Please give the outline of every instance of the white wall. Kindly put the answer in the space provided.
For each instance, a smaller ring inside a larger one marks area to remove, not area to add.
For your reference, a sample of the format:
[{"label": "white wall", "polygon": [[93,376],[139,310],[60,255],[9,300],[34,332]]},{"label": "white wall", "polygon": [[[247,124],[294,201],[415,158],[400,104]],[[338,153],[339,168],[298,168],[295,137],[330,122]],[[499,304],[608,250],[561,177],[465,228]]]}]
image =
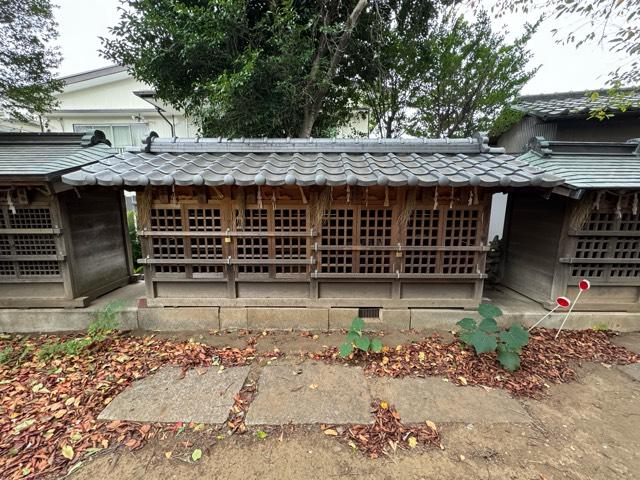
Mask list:
[{"label": "white wall", "polygon": [[[156,111],[153,105],[138,97],[132,92],[150,90],[149,86],[132,78],[125,71],[111,74],[67,85],[57,96],[59,103],[56,109],[48,115],[49,129],[55,132],[74,132],[74,126],[83,125],[99,126],[106,125],[126,125],[132,127],[132,137],[146,137],[150,131],[156,131],[160,137],[171,137],[171,127]],[[175,127],[175,135],[182,137],[194,137],[197,133],[197,127],[186,119],[183,114],[167,107],[165,116]],[[132,142],[136,147],[143,138],[133,138]],[[134,126],[140,124],[144,125],[138,129]]]},{"label": "white wall", "polygon": [[507,194],[501,193],[495,193],[492,197],[488,238],[490,242],[496,235],[501,238],[503,233],[506,211],[507,199]]}]

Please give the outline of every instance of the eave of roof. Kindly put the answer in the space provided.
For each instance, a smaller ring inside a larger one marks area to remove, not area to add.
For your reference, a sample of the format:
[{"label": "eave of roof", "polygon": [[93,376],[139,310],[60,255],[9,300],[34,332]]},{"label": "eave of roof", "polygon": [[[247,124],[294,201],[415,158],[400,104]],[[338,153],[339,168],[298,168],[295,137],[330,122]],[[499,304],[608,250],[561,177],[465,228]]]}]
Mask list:
[{"label": "eave of roof", "polygon": [[489,148],[485,136],[465,139],[385,139],[381,140],[359,139],[184,139],[153,139],[142,152],[127,152],[107,158],[63,177],[64,182],[73,185],[121,185],[132,186],[159,185],[240,185],[298,185],[302,186],[329,185],[449,186],[551,186],[559,184],[561,180],[516,160],[499,149]]},{"label": "eave of roof", "polygon": [[537,139],[532,145],[532,150],[518,157],[521,161],[564,179],[566,187],[573,189],[640,189],[640,144],[633,142],[622,143],[608,142],[552,142],[541,139]]},{"label": "eave of roof", "polygon": [[[637,114],[640,110],[640,88],[625,88],[620,91],[627,94],[630,104],[624,111],[610,103],[607,90],[603,89],[599,90],[573,91],[523,96],[519,97],[512,107],[516,110],[544,119],[553,119],[582,117],[594,108],[603,108],[618,115],[626,115]],[[593,92],[599,93],[600,97],[592,102],[587,96]]]},{"label": "eave of roof", "polygon": [[57,78],[61,80],[65,85],[69,85],[106,76],[122,72],[127,70],[126,67],[119,65],[113,65],[104,67]]},{"label": "eave of roof", "polygon": [[103,144],[90,146],[88,137],[81,134],[32,134],[28,133],[22,134],[0,134],[0,181],[5,182],[30,181],[51,181],[59,178],[60,176],[114,154],[115,150]]}]

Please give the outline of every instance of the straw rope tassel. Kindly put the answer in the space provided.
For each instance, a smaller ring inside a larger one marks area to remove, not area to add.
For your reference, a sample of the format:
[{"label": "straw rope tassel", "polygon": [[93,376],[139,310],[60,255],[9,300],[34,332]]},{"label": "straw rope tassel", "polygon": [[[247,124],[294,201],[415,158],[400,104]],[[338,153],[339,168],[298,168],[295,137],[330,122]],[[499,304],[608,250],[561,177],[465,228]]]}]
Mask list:
[{"label": "straw rope tassel", "polygon": [[257,199],[258,208],[261,209],[263,209],[263,203],[262,199],[261,186],[258,186]]},{"label": "straw rope tassel", "polygon": [[435,189],[434,198],[433,210],[436,210],[438,207],[438,188],[436,185]]},{"label": "straw rope tassel", "polygon": [[633,215],[636,216],[638,215],[638,195],[639,194],[635,193],[633,198],[632,211]]}]

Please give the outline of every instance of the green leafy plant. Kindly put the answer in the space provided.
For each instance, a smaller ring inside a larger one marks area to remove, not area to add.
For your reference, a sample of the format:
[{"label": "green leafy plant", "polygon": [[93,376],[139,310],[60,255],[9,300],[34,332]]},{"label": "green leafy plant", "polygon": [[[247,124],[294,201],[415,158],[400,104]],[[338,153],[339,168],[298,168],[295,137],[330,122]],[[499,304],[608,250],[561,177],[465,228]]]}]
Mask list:
[{"label": "green leafy plant", "polygon": [[134,211],[128,211],[127,216],[128,232],[130,240],[131,246],[131,252],[134,271],[135,274],[141,273],[143,270],[143,266],[138,264],[138,260],[142,257],[142,252],[140,240],[137,233],[137,229],[136,214]]},{"label": "green leafy plant", "polygon": [[350,328],[347,334],[345,343],[341,344],[339,348],[339,355],[344,358],[352,354],[356,349],[364,352],[373,352],[378,353],[382,351],[382,341],[378,338],[371,338],[363,334],[363,330],[365,325],[363,318],[355,317],[352,321]]},{"label": "green leafy plant", "polygon": [[21,366],[33,352],[35,348],[31,345],[28,345],[24,343],[15,348],[10,345],[8,345],[0,351],[0,364],[12,368]]},{"label": "green leafy plant", "polygon": [[123,302],[119,301],[115,301],[113,302],[109,302],[103,309],[98,311],[94,316],[94,320],[88,327],[87,332],[93,341],[99,342],[103,341],[115,330],[121,325],[117,318],[118,314],[123,307]]},{"label": "green leafy plant", "polygon": [[78,338],[72,339],[62,342],[50,342],[42,345],[38,353],[38,357],[40,360],[47,361],[59,356],[77,356],[93,342],[88,336],[83,338]]},{"label": "green leafy plant", "polygon": [[525,328],[518,324],[514,324],[507,329],[501,330],[498,326],[495,318],[502,315],[502,311],[496,306],[489,304],[481,304],[477,310],[483,319],[479,322],[471,318],[464,318],[456,324],[463,329],[459,335],[460,340],[468,346],[473,347],[477,355],[490,352],[497,352],[497,359],[504,368],[510,371],[516,371],[520,366],[520,355],[522,348],[528,344],[529,334]]},{"label": "green leafy plant", "polygon": [[113,331],[120,326],[117,316],[123,305],[122,302],[109,302],[104,308],[96,313],[92,322],[87,329],[87,336],[82,338],[76,338],[60,342],[51,342],[43,344],[38,353],[38,359],[47,361],[58,356],[75,356],[81,354],[85,349],[94,344],[98,344],[105,341]]}]

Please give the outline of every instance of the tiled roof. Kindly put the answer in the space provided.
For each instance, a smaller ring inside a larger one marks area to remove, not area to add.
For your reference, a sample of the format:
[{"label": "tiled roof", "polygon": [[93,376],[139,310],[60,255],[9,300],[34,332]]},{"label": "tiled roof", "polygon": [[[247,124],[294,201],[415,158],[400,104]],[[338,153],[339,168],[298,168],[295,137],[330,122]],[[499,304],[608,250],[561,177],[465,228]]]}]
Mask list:
[{"label": "tiled roof", "polygon": [[[543,118],[568,117],[588,114],[591,109],[600,108],[605,108],[614,113],[620,113],[620,110],[614,105],[609,104],[614,103],[608,98],[605,90],[598,91],[600,97],[594,101],[590,101],[589,95],[592,91],[556,93],[540,95],[524,96],[520,97],[514,106],[518,110],[525,112],[527,114]],[[629,90],[625,98],[630,104],[627,110],[629,112],[635,112],[640,111],[640,89]]]},{"label": "tiled roof", "polygon": [[82,134],[56,133],[0,133],[0,180],[6,181],[10,180],[29,179],[50,180],[70,171],[94,162],[113,154],[114,150],[103,144],[87,147]]},{"label": "tiled roof", "polygon": [[627,189],[640,189],[640,140],[623,143],[591,142],[559,142],[547,141],[539,137],[532,145],[533,149],[517,158],[534,167],[540,168],[565,180],[565,186],[577,189],[600,189],[604,188]]},{"label": "tiled roof", "polygon": [[384,185],[395,186],[412,185],[429,186],[438,185],[521,186],[532,185],[551,186],[559,184],[560,180],[513,158],[487,145],[484,137],[453,140],[398,139],[394,140],[268,139],[235,140],[219,139],[153,140],[144,152],[127,152],[109,157],[63,177],[64,182],[73,185],[125,185],[129,186],[160,185],[286,185]]}]

